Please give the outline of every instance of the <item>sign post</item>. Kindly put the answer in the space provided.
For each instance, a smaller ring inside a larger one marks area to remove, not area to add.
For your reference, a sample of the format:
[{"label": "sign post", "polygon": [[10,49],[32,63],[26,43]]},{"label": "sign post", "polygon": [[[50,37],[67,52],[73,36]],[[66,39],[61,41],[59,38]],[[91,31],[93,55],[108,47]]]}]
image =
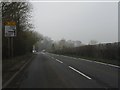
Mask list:
[{"label": "sign post", "polygon": [[16,23],[12,21],[13,22],[6,22],[5,25],[5,37],[15,37],[16,35]]},{"label": "sign post", "polygon": [[16,28],[16,22],[12,21],[8,22],[6,22],[5,25],[5,37],[9,38],[8,39],[8,56],[13,57],[14,53],[13,55],[13,37],[15,37],[17,33]]}]

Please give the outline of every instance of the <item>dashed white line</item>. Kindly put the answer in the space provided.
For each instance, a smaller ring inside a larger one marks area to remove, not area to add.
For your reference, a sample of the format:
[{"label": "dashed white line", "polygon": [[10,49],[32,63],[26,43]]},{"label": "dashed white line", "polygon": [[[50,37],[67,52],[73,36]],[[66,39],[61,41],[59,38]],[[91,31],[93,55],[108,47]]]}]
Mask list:
[{"label": "dashed white line", "polygon": [[91,78],[81,72],[70,66],[69,67],[69,68],[75,71],[88,79],[92,79]]},{"label": "dashed white line", "polygon": [[61,63],[63,63],[63,62],[57,59],[55,60]]}]

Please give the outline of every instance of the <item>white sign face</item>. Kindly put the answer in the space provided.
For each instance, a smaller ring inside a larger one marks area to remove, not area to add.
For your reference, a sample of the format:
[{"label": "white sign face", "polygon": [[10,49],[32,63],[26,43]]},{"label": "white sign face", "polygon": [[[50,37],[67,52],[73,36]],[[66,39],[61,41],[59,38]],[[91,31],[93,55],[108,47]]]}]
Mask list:
[{"label": "white sign face", "polygon": [[15,37],[16,35],[16,26],[7,26],[6,24],[5,29],[5,37]]}]

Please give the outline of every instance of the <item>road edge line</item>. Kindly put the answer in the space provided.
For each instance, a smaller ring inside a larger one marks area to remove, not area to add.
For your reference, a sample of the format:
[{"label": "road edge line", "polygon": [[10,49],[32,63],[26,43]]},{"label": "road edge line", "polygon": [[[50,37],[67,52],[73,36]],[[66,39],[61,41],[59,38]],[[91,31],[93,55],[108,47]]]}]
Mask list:
[{"label": "road edge line", "polygon": [[[89,62],[93,62],[101,64],[106,65],[117,68],[120,68],[120,66],[118,66],[113,64],[107,63],[96,61],[94,61],[82,58],[77,58],[69,56],[62,55],[58,55],[61,56],[70,58],[77,59],[82,59]],[[57,55],[59,54],[55,54],[53,55]],[[53,54],[53,53],[52,52],[52,54]]]},{"label": "road edge line", "polygon": [[113,67],[120,68],[120,66],[119,66],[112,64],[102,62],[89,60],[87,59],[81,58],[77,58],[80,59],[84,59],[85,61],[92,62],[100,64],[107,65]]}]

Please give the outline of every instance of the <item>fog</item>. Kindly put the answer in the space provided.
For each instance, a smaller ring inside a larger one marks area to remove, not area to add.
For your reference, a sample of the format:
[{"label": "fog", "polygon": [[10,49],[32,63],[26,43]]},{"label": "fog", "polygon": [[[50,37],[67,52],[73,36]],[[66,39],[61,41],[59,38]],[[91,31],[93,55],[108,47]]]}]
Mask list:
[{"label": "fog", "polygon": [[117,2],[31,2],[33,6],[33,10],[32,14],[33,18],[32,21],[35,27],[35,30],[44,35],[45,36],[47,36],[54,40],[59,40],[65,38],[63,39],[70,40],[78,40],[82,42],[83,43],[87,43],[91,40],[95,40],[99,42],[99,43],[114,42],[118,41],[118,7]]}]

